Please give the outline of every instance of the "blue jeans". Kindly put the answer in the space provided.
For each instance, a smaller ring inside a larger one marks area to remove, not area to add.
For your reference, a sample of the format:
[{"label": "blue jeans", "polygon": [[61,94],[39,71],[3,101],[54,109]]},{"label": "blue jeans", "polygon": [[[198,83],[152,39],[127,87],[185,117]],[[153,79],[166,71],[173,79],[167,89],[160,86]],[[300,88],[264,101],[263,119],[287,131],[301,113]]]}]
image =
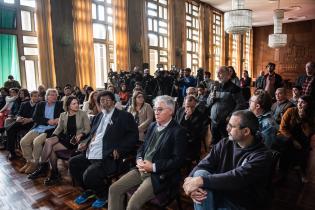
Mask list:
[{"label": "blue jeans", "polygon": [[[245,209],[241,207],[224,198],[219,198],[218,200],[218,197],[213,191],[207,190],[207,196],[205,200],[200,204],[194,203],[194,209],[197,210],[243,210]],[[211,175],[211,173],[205,170],[196,170],[193,176],[196,177],[200,177],[198,176],[205,177]],[[219,200],[220,200],[220,202],[216,202]]]}]

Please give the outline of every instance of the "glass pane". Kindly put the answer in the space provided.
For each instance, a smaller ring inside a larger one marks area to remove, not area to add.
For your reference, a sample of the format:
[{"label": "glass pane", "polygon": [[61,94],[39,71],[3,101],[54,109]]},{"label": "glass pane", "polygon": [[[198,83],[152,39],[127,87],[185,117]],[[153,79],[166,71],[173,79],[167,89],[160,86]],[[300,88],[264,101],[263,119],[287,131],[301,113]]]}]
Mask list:
[{"label": "glass pane", "polygon": [[4,0],[4,3],[13,4],[16,2],[13,0]]},{"label": "glass pane", "polygon": [[31,22],[31,14],[30,12],[21,10],[21,16],[22,26],[22,30],[28,31],[32,31]]},{"label": "glass pane", "polygon": [[148,3],[148,8],[155,9],[157,9],[157,5],[153,3],[149,2]]},{"label": "glass pane", "polygon": [[36,3],[35,0],[20,0],[20,4],[26,6],[32,7],[35,8],[36,7]]},{"label": "glass pane", "polygon": [[104,44],[96,43],[94,43],[94,51],[95,57],[94,55],[95,63],[96,82],[96,87],[99,88],[103,88],[104,86],[104,82],[107,81],[107,72],[104,71],[108,68],[106,68],[106,48]]},{"label": "glass pane", "polygon": [[165,34],[167,34],[167,29],[165,28],[159,28],[159,32]]},{"label": "glass pane", "polygon": [[148,9],[150,10],[148,10],[148,15],[153,16],[157,16],[157,12],[153,10]]},{"label": "glass pane", "polygon": [[105,39],[106,35],[105,25],[101,24],[93,23],[93,38],[100,39]]},{"label": "glass pane", "polygon": [[159,0],[159,3],[162,4],[167,5],[167,0]]},{"label": "glass pane", "polygon": [[111,41],[113,41],[113,31],[112,26],[108,26],[108,39]]},{"label": "glass pane", "polygon": [[31,91],[36,90],[36,81],[35,66],[35,62],[32,60],[25,60],[25,68],[27,87],[28,90]]},{"label": "glass pane", "polygon": [[26,44],[38,44],[38,38],[33,36],[23,36],[23,43]]},{"label": "glass pane", "polygon": [[107,19],[108,23],[111,23],[109,24],[113,23],[113,18],[110,16],[108,16]]},{"label": "glass pane", "polygon": [[92,19],[96,19],[97,17],[96,6],[97,5],[93,3],[92,6]]},{"label": "glass pane", "polygon": [[[105,1],[108,3],[106,4],[111,4],[112,1],[110,0]],[[103,0],[103,1],[104,1],[105,0]]]},{"label": "glass pane", "polygon": [[104,21],[105,19],[105,15],[104,12],[105,14],[104,7],[105,6],[99,5],[98,5],[98,20]]},{"label": "glass pane", "polygon": [[108,6],[107,10],[107,14],[110,15],[112,14],[112,8],[109,8]]},{"label": "glass pane", "polygon": [[157,21],[155,18],[153,21],[153,29],[156,33],[158,31],[157,28],[158,28]]},{"label": "glass pane", "polygon": [[11,9],[4,7],[0,7],[0,28],[3,29],[16,29],[16,11],[15,9]]},{"label": "glass pane", "polygon": [[191,68],[192,64],[191,66],[191,58],[192,60],[191,55],[190,53],[187,53],[187,63],[186,67]]},{"label": "glass pane", "polygon": [[38,48],[24,47],[24,55],[38,55]]},{"label": "glass pane", "polygon": [[150,49],[149,56],[150,58],[149,59],[150,73],[153,75],[154,74],[156,70],[156,66],[158,63],[158,54],[157,50]]},{"label": "glass pane", "polygon": [[152,46],[158,46],[158,39],[157,35],[153,34],[148,34],[149,38],[149,45]]}]

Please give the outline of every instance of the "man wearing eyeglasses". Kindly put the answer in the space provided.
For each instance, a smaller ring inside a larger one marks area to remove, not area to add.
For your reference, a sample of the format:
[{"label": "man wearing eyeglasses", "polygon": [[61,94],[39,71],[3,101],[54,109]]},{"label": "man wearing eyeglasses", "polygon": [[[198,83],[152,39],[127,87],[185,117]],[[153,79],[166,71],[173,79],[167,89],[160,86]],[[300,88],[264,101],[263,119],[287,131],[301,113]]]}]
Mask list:
[{"label": "man wearing eyeglasses", "polygon": [[98,94],[97,103],[101,106],[102,112],[95,116],[93,120],[90,133],[86,140],[82,141],[77,148],[80,150],[85,150],[85,152],[70,159],[69,166],[70,173],[73,178],[85,191],[75,199],[75,203],[82,204],[93,198],[97,198],[92,204],[92,208],[101,208],[106,205],[108,189],[110,183],[105,183],[104,180],[107,176],[117,173],[123,158],[127,156],[135,147],[138,137],[138,127],[133,117],[130,113],[115,108],[115,97],[113,93],[109,91],[103,91]]},{"label": "man wearing eyeglasses", "polygon": [[272,155],[261,141],[260,137],[256,134],[259,129],[259,124],[255,115],[252,112],[245,110],[233,112],[226,129],[227,129],[229,137],[223,139],[213,147],[209,154],[197,165],[185,180],[183,187],[187,195],[191,197],[194,202],[194,206],[195,210],[199,210],[220,209],[254,209],[259,206],[263,206],[268,203],[268,199],[271,194],[267,189],[270,181]]},{"label": "man wearing eyeglasses", "polygon": [[[186,141],[186,134],[184,130],[172,117],[175,108],[175,104],[172,97],[165,95],[156,97],[154,103],[154,107],[156,122],[152,123],[148,129],[144,140],[144,144],[140,147],[137,153],[137,168],[127,173],[117,181],[111,185],[109,192],[108,209],[115,210],[121,210],[125,209],[130,210],[139,210],[148,201],[152,199],[161,192],[166,193],[171,196],[178,188],[180,180],[180,169],[183,164],[185,159]],[[127,208],[124,208],[124,194],[134,187],[137,187],[137,189],[130,199],[127,205]]]}]

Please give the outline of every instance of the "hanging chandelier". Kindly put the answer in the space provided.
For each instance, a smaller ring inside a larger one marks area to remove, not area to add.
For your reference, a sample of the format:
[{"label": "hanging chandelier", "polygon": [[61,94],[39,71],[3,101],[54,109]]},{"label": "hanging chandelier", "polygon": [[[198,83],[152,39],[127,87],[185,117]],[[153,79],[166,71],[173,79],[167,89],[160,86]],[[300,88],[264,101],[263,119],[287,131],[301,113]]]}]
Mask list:
[{"label": "hanging chandelier", "polygon": [[277,48],[284,47],[287,43],[287,34],[283,34],[282,31],[282,21],[284,17],[284,10],[282,9],[277,9],[273,11],[275,12],[274,13],[273,17],[274,21],[274,33],[269,35],[268,42],[268,46],[272,48]]},{"label": "hanging chandelier", "polygon": [[246,9],[244,9],[244,0],[232,0],[232,10],[228,11],[224,13],[224,29],[227,33],[238,34],[243,34],[250,30],[252,27],[252,10]]}]

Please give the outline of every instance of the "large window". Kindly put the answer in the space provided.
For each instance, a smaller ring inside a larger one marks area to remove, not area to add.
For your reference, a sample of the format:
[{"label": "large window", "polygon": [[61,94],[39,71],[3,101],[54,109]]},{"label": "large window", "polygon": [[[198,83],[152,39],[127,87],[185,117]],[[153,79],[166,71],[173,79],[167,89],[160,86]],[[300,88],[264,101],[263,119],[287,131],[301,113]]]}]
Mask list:
[{"label": "large window", "polygon": [[11,11],[11,13],[6,17],[1,16],[1,23],[6,19],[10,22],[0,27],[0,34],[9,34],[17,36],[18,44],[18,55],[20,59],[20,71],[22,80],[24,85],[30,90],[36,90],[39,82],[39,61],[38,57],[39,53],[38,46],[37,30],[36,19],[36,0],[0,0],[0,5],[1,15],[7,13],[4,11]]},{"label": "large window", "polygon": [[222,14],[219,13],[215,11],[213,11],[212,16],[212,46],[210,44],[210,48],[212,47],[212,63],[211,67],[213,71],[215,71],[221,66],[222,54]]},{"label": "large window", "polygon": [[96,83],[96,88],[103,88],[106,81],[107,83],[107,75],[111,67],[114,70],[114,36],[113,17],[114,19],[113,13],[113,9],[112,0],[92,0],[92,11],[93,29],[94,49],[95,61]]},{"label": "large window", "polygon": [[240,35],[234,34],[230,35],[232,36],[231,49],[231,54],[230,65],[233,66],[237,74],[239,75],[238,72],[239,71],[238,66],[238,39],[239,41],[238,36]]},{"label": "large window", "polygon": [[186,56],[187,64],[186,62],[187,67],[191,68],[193,72],[196,72],[199,66],[199,7],[196,2],[191,2],[193,3],[186,2],[186,44],[187,58]]},{"label": "large window", "polygon": [[146,12],[148,24],[148,38],[149,54],[149,58],[150,72],[153,73],[155,72],[157,64],[161,64],[165,70],[168,66],[168,0],[146,0]]},{"label": "large window", "polygon": [[245,35],[244,33],[243,52],[243,70],[248,70],[249,74],[251,72],[250,63],[250,47],[251,43],[250,45],[251,39],[250,41],[251,35],[251,31],[248,31],[248,33],[247,31]]}]

